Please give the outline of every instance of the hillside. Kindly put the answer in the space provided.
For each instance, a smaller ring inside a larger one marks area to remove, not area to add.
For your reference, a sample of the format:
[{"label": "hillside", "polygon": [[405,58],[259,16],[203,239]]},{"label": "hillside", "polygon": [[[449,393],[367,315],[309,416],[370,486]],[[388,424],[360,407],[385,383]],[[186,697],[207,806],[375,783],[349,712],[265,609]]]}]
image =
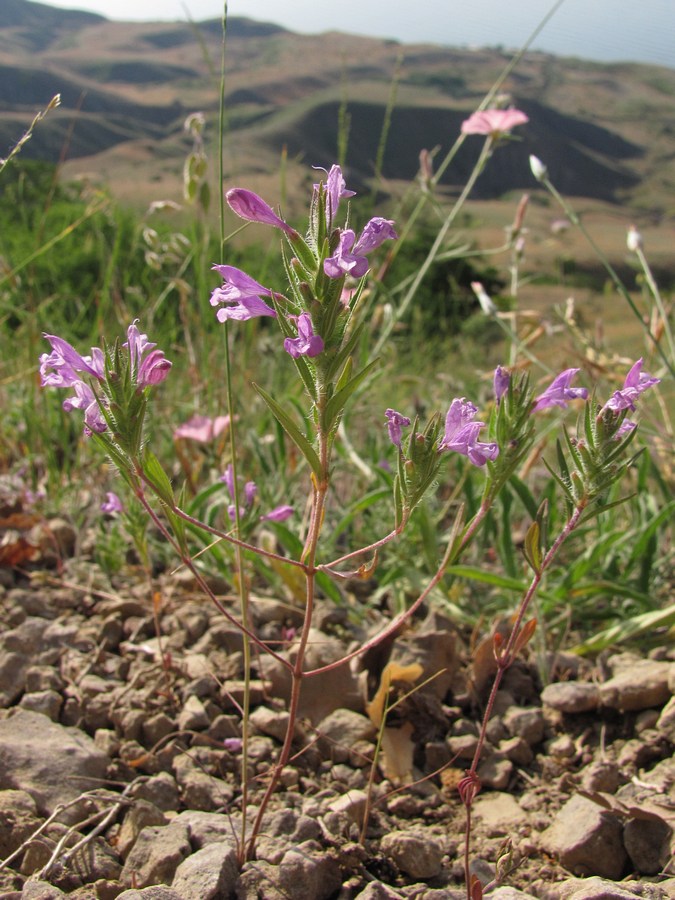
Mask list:
[{"label": "hillside", "polygon": [[[187,113],[203,110],[214,135],[217,121],[221,23],[119,23],[92,14],[59,10],[26,0],[4,0],[0,8],[0,78],[5,88],[0,99],[0,155],[12,146],[35,113],[59,91],[63,104],[42,123],[23,152],[28,157],[68,161],[68,172],[84,170],[109,180],[114,190],[136,198],[152,180],[154,197],[161,186],[175,192],[187,144],[181,129]],[[407,45],[337,33],[297,35],[273,25],[235,18],[228,21],[226,99],[229,130],[226,161],[229,176],[277,171],[282,151],[294,163],[329,165],[337,156],[338,124],[345,109],[349,123],[348,163],[353,184],[371,180],[393,77],[399,80],[383,168],[385,180],[411,180],[417,172],[419,150],[438,146],[444,151],[453,143],[462,120],[475,108],[509,58],[497,50],[462,50],[437,46]],[[650,209],[660,216],[674,215],[675,173],[675,70],[626,64],[604,65],[534,53],[524,59],[503,87],[531,119],[519,142],[502,149],[478,184],[475,196],[489,199],[533,184],[526,160],[530,151],[545,160],[558,187],[567,194]],[[462,183],[478,152],[479,141],[468,141],[444,177],[449,188]]]}]

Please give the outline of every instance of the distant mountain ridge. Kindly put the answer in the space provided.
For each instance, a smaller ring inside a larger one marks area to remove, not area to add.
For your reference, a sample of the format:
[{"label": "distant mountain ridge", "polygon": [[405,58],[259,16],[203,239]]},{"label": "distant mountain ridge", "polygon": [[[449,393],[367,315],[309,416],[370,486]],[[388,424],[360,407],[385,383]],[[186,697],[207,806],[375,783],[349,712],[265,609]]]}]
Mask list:
[{"label": "distant mountain ridge", "polygon": [[[421,148],[450,147],[464,118],[476,107],[509,58],[498,50],[464,50],[428,45],[407,45],[337,33],[298,35],[272,24],[232,17],[228,22],[226,42],[228,142],[240,173],[273,171],[283,151],[293,163],[329,165],[336,158],[341,128],[349,123],[347,160],[353,181],[367,184],[372,177],[393,77],[398,77],[397,100],[392,114],[382,173],[386,180],[414,179]],[[116,178],[116,158],[127,160],[125,178],[156,178],[157,168],[177,165],[186,148],[182,127],[186,114],[201,109],[212,126],[217,121],[219,66],[222,36],[220,19],[194,23],[121,23],[90,13],[57,9],[27,0],[1,0],[0,19],[0,157],[16,141],[33,115],[59,91],[62,107],[44,120],[22,152],[27,156],[56,160],[63,155]],[[675,70],[637,65],[603,65],[533,53],[524,58],[504,86],[515,104],[531,118],[516,140],[501,149],[477,184],[476,196],[491,197],[534,185],[526,160],[530,151],[545,160],[561,191],[600,200],[654,205],[668,215],[675,192]],[[447,185],[460,185],[476,159],[480,142],[467,141],[443,179]]]}]

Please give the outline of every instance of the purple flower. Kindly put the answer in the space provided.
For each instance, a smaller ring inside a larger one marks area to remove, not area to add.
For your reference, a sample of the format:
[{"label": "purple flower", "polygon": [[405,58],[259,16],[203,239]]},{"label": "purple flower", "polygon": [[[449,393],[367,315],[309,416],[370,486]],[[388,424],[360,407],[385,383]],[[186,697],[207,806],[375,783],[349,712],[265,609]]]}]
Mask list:
[{"label": "purple flower", "polygon": [[613,396],[609,399],[601,411],[608,409],[616,412],[626,409],[635,410],[635,403],[640,394],[656,384],[660,383],[660,379],[653,377],[647,373],[642,371],[643,360],[641,357],[630,369],[625,379],[623,388],[614,392]]},{"label": "purple flower", "polygon": [[284,521],[293,515],[294,509],[288,505],[281,505],[274,508],[266,514],[260,517],[261,521],[267,521],[280,522]]},{"label": "purple flower", "polygon": [[149,386],[154,386],[159,384],[166,379],[173,364],[165,356],[163,351],[154,349],[142,361],[137,373],[137,387],[142,388]]},{"label": "purple flower", "polygon": [[[346,184],[340,166],[334,164],[328,173],[325,185],[326,221],[329,228],[336,216],[340,199],[354,196],[356,192],[346,189]],[[319,184],[314,184],[314,191],[317,192],[320,186]]]},{"label": "purple flower", "polygon": [[231,319],[242,321],[261,316],[267,316],[276,317],[276,311],[268,305],[261,299],[261,295],[271,297],[272,291],[264,287],[246,273],[236,267],[224,265],[216,265],[211,267],[220,274],[223,279],[223,285],[213,291],[210,300],[212,307],[223,303],[232,304],[217,311],[216,318],[221,322]]},{"label": "purple flower", "polygon": [[62,405],[64,411],[69,412],[75,409],[84,410],[85,433],[89,434],[92,432],[101,433],[106,430],[107,424],[98,401],[91,387],[82,381],[77,381],[72,386],[75,391],[75,396],[66,399]]},{"label": "purple flower", "polygon": [[495,397],[498,404],[504,394],[508,389],[510,382],[510,374],[508,370],[500,365],[495,369],[493,381],[493,385]]},{"label": "purple flower", "polygon": [[243,742],[242,738],[238,737],[232,737],[223,739],[223,744],[224,748],[230,752],[235,753],[241,752],[243,746]]},{"label": "purple flower", "polygon": [[113,514],[122,512],[124,508],[123,504],[118,495],[113,492],[106,492],[106,499],[100,506],[101,511],[107,514]]},{"label": "purple flower", "polygon": [[394,445],[400,448],[402,437],[402,427],[409,426],[411,421],[409,417],[405,416],[390,408],[385,409],[385,415],[388,421],[386,423],[390,439]]},{"label": "purple flower", "polygon": [[471,463],[477,466],[483,466],[488,459],[493,461],[499,454],[499,446],[493,442],[487,443],[478,441],[478,433],[484,427],[484,423],[473,421],[478,408],[472,403],[464,398],[455,398],[452,402],[446,416],[444,436],[439,444],[439,450],[452,450],[468,457]]},{"label": "purple flower", "polygon": [[220,476],[220,481],[224,483],[231,497],[234,498],[234,473],[232,464],[229,464],[226,468],[222,476]]},{"label": "purple flower", "polygon": [[524,113],[515,109],[488,109],[475,112],[461,124],[461,133],[469,135],[476,134],[490,136],[495,139],[510,132],[513,128],[528,122],[530,118]]},{"label": "purple flower", "polygon": [[314,333],[311,317],[308,313],[302,313],[297,319],[298,338],[286,338],[284,341],[284,349],[295,359],[302,355],[310,357],[318,356],[324,349],[324,342],[322,337]]},{"label": "purple flower", "polygon": [[103,351],[98,348],[92,348],[92,356],[82,356],[65,340],[55,335],[43,334],[50,343],[53,351],[49,354],[42,354],[40,360],[41,386],[60,387],[71,387],[82,378],[76,373],[84,373],[90,375],[98,380],[103,380],[105,364]]},{"label": "purple flower", "polygon": [[614,435],[614,440],[619,440],[631,432],[636,428],[636,423],[628,419],[624,419]]},{"label": "purple flower", "polygon": [[553,406],[558,406],[566,409],[569,400],[578,399],[586,399],[589,391],[585,388],[574,388],[570,387],[571,382],[578,372],[579,368],[570,368],[562,372],[558,375],[544,392],[537,397],[532,410],[533,412]]},{"label": "purple flower", "polygon": [[138,319],[135,319],[127,330],[127,341],[123,346],[128,347],[133,369],[136,371],[140,365],[143,354],[156,347],[156,344],[148,341],[147,335],[140,332],[137,326]]},{"label": "purple flower", "polygon": [[393,222],[376,216],[366,224],[358,240],[352,228],[341,231],[338,246],[333,256],[327,258],[324,262],[324,273],[331,278],[339,278],[345,275],[350,275],[355,278],[360,278],[368,272],[369,265],[366,254],[378,247],[386,240],[398,238],[393,226]]},{"label": "purple flower", "polygon": [[240,217],[246,220],[258,223],[271,225],[281,229],[290,237],[297,237],[297,232],[280,218],[264,200],[252,191],[235,187],[226,193],[226,199],[231,209]]}]

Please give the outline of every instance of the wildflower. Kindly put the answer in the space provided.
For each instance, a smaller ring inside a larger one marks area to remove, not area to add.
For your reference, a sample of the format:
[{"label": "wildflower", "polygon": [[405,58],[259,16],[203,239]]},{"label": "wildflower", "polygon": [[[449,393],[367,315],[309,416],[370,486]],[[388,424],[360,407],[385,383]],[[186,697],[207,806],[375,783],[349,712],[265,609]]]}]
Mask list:
[{"label": "wildflower", "polygon": [[209,443],[217,437],[229,426],[230,420],[230,415],[220,416],[213,418],[202,415],[194,415],[184,423],[180,425],[175,429],[173,434],[174,440],[181,439],[192,440],[199,443]]},{"label": "wildflower", "polygon": [[530,168],[534,177],[537,181],[542,182],[548,179],[548,170],[546,166],[539,158],[534,155],[530,155],[529,158]]},{"label": "wildflower", "polygon": [[55,335],[44,334],[45,338],[49,341],[52,347],[52,353],[40,355],[40,364],[41,386],[46,387],[69,387],[81,380],[79,373],[87,374],[99,380],[103,378],[105,365],[103,351],[98,348],[92,348],[92,356],[82,356],[65,340]]},{"label": "wildflower", "polygon": [[322,337],[314,332],[311,318],[308,313],[302,313],[297,319],[298,338],[286,338],[284,341],[284,348],[293,358],[297,359],[302,355],[310,357],[318,356],[324,349],[324,342]]},{"label": "wildflower", "polygon": [[369,265],[366,254],[380,246],[385,240],[398,238],[393,225],[393,221],[378,217],[374,217],[365,226],[358,240],[352,228],[341,231],[338,246],[333,256],[327,258],[324,262],[324,273],[331,278],[339,278],[345,275],[350,275],[355,278],[360,278],[368,272]]},{"label": "wildflower", "polygon": [[142,361],[137,373],[137,387],[141,389],[148,386],[154,386],[159,384],[166,379],[173,364],[165,356],[163,351],[154,348]]},{"label": "wildflower", "polygon": [[643,244],[642,236],[634,225],[630,225],[627,235],[627,247],[629,251],[636,252],[642,248]]},{"label": "wildflower", "polygon": [[118,495],[113,492],[107,492],[105,501],[101,503],[100,507],[101,511],[107,514],[113,514],[122,512],[124,508],[123,504]]},{"label": "wildflower", "polygon": [[76,395],[63,401],[62,408],[67,412],[77,409],[84,411],[85,434],[89,435],[93,432],[102,433],[107,429],[107,423],[98,400],[91,387],[82,381],[77,381],[72,385]]},{"label": "wildflower", "polygon": [[255,317],[266,316],[276,317],[276,311],[265,303],[261,296],[272,297],[272,291],[264,287],[246,273],[236,267],[224,265],[216,265],[211,267],[220,274],[223,279],[223,285],[213,291],[210,300],[212,306],[226,303],[231,305],[219,309],[216,314],[218,321],[222,323],[229,319],[244,321]]},{"label": "wildflower", "polygon": [[510,375],[509,371],[500,365],[495,369],[493,381],[493,385],[495,397],[498,404],[504,394],[508,389],[510,381]]},{"label": "wildflower", "polygon": [[528,122],[530,118],[524,113],[515,109],[488,109],[474,112],[469,118],[462,123],[461,132],[468,135],[474,134],[489,135],[495,140],[510,132],[513,128]]},{"label": "wildflower", "polygon": [[233,188],[226,193],[226,199],[231,209],[240,217],[246,220],[258,223],[271,225],[282,230],[291,238],[297,237],[297,232],[279,217],[263,199],[249,189]]},{"label": "wildflower", "polygon": [[[326,222],[329,228],[336,216],[340,199],[354,197],[356,192],[347,189],[345,180],[342,174],[341,168],[337,165],[333,165],[327,175],[325,186],[326,198]],[[319,184],[314,184],[314,191],[317,192],[320,186]]]},{"label": "wildflower", "polygon": [[493,442],[487,443],[478,441],[478,435],[485,423],[473,421],[478,408],[472,403],[464,398],[455,398],[452,402],[446,416],[444,436],[439,444],[439,450],[452,450],[468,457],[471,463],[477,466],[483,466],[488,459],[493,461],[499,454],[499,446]]},{"label": "wildflower", "polygon": [[485,315],[495,315],[498,309],[485,290],[481,282],[473,281],[471,284],[472,289],[478,300],[482,310]]},{"label": "wildflower", "polygon": [[656,384],[660,383],[660,379],[653,377],[647,373],[642,371],[643,360],[641,357],[630,369],[625,379],[623,388],[614,392],[613,396],[609,399],[602,409],[601,413],[608,409],[616,412],[626,409],[635,410],[635,402],[641,393]]},{"label": "wildflower", "polygon": [[286,505],[281,505],[274,508],[266,514],[260,516],[260,521],[266,521],[281,522],[286,520],[292,515],[294,511],[293,507]]},{"label": "wildflower", "polygon": [[578,368],[570,368],[560,373],[543,393],[536,398],[535,403],[532,410],[533,412],[553,406],[558,406],[566,409],[569,400],[578,399],[586,399],[589,391],[585,388],[574,388],[570,387],[571,382],[579,370]]},{"label": "wildflower", "polygon": [[241,752],[243,746],[243,742],[242,738],[238,737],[231,737],[223,739],[223,747],[230,752],[235,753]]},{"label": "wildflower", "polygon": [[409,417],[405,416],[390,408],[385,410],[385,415],[388,421],[386,422],[390,439],[394,445],[400,448],[402,437],[402,432],[401,430],[403,426],[409,426],[411,421]]}]

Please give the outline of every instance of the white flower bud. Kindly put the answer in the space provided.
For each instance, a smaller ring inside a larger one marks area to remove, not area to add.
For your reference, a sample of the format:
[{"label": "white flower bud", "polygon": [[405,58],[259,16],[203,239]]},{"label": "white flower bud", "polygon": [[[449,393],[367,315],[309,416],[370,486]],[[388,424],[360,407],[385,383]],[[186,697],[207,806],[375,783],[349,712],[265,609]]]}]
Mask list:
[{"label": "white flower bud", "polygon": [[529,160],[532,173],[537,181],[543,181],[548,178],[548,170],[545,164],[537,157],[533,155],[530,155]]},{"label": "white flower bud", "polygon": [[635,226],[631,225],[628,230],[627,237],[627,247],[629,251],[636,252],[643,247],[643,243],[642,236]]}]

